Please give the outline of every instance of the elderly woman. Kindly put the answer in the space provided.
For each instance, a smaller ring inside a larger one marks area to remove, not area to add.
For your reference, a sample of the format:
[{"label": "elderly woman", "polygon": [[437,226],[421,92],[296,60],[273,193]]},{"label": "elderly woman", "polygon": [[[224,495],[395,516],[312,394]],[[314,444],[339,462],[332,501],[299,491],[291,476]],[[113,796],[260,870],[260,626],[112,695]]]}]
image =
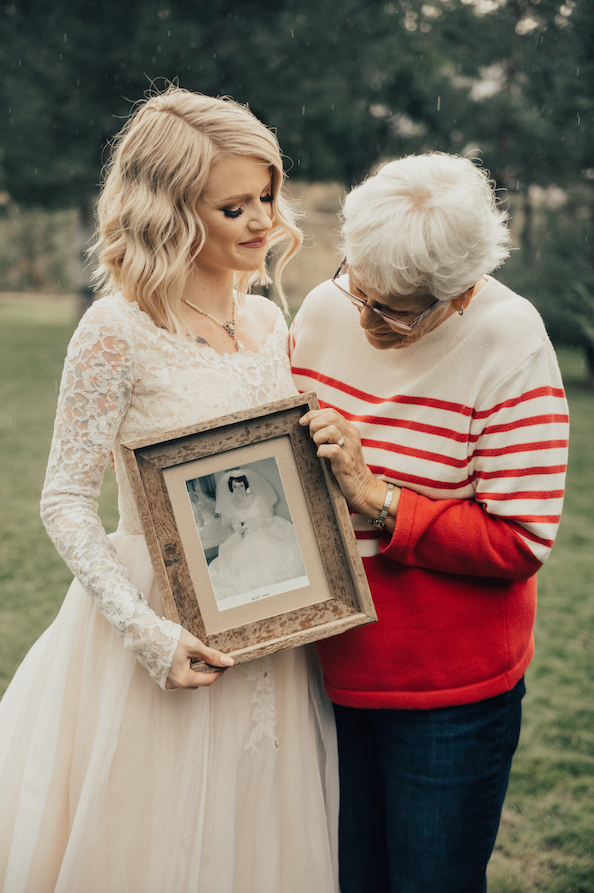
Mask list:
[{"label": "elderly woman", "polygon": [[327,691],[334,703],[339,735],[341,782],[341,893],[400,891],[415,893],[477,893],[486,889],[485,870],[494,844],[520,724],[523,677],[533,653],[536,573],[550,552],[560,517],[566,461],[568,411],[556,357],[535,307],[488,275],[506,259],[509,239],[505,213],[499,209],[486,173],[468,159],[436,153],[390,162],[348,195],[343,211],[345,259],[334,277],[308,295],[295,321],[292,336],[292,370],[300,390],[316,389],[323,408],[303,417],[323,458],[328,459],[353,512],[353,521],[380,621],[319,644]]}]

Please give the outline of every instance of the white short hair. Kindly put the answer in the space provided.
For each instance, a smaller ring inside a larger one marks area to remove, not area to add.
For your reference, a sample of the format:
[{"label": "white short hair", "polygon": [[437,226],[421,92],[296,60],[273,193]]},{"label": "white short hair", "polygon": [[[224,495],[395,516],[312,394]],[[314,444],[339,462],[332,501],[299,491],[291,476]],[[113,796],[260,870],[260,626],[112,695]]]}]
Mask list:
[{"label": "white short hair", "polygon": [[466,158],[436,152],[404,158],[384,164],[378,172],[353,189],[345,200],[342,215],[343,246],[349,263],[355,270],[361,283],[383,294],[409,294],[421,288],[438,300],[450,300],[463,293],[484,275],[499,267],[509,254],[510,237],[506,222],[508,213],[500,209],[488,172]]}]

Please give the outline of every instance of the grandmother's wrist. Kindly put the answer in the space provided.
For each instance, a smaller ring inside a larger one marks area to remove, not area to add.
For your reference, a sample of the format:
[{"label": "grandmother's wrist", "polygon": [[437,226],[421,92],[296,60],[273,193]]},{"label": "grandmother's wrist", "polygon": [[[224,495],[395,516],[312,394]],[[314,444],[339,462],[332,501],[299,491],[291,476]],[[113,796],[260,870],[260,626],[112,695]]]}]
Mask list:
[{"label": "grandmother's wrist", "polygon": [[379,528],[386,526],[389,530],[393,530],[401,489],[381,478],[373,477],[373,482],[367,490],[364,498],[356,505],[351,505],[352,509],[365,518],[372,524]]}]

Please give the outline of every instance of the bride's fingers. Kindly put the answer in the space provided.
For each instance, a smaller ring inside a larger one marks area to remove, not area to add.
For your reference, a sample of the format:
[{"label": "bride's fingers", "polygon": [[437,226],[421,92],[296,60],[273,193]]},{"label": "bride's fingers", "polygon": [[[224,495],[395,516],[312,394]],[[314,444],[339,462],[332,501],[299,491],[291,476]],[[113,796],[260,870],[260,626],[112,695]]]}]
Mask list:
[{"label": "bride's fingers", "polygon": [[215,649],[210,648],[186,630],[182,629],[177,647],[172,660],[167,682],[167,688],[193,688],[211,685],[221,675],[221,671],[210,673],[201,673],[191,669],[191,661],[201,660],[213,667],[224,669],[233,666],[234,662],[232,658]]},{"label": "bride's fingers", "polygon": [[211,673],[202,673],[188,669],[185,673],[169,675],[166,684],[166,690],[185,689],[193,689],[210,686],[222,676],[222,671]]},{"label": "bride's fingers", "polygon": [[198,647],[188,648],[188,653],[192,659],[198,659],[202,660],[210,666],[224,668],[228,668],[234,665],[234,660],[229,656],[219,651],[206,646],[201,641]]}]

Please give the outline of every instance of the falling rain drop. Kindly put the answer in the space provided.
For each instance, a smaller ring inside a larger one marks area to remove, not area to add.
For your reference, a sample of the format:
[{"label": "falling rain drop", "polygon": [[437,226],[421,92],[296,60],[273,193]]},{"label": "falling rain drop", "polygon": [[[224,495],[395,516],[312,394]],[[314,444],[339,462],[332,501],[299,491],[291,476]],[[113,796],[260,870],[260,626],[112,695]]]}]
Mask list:
[{"label": "falling rain drop", "polygon": [[442,97],[438,96],[437,101],[437,110],[440,111],[440,106],[441,98]]}]

